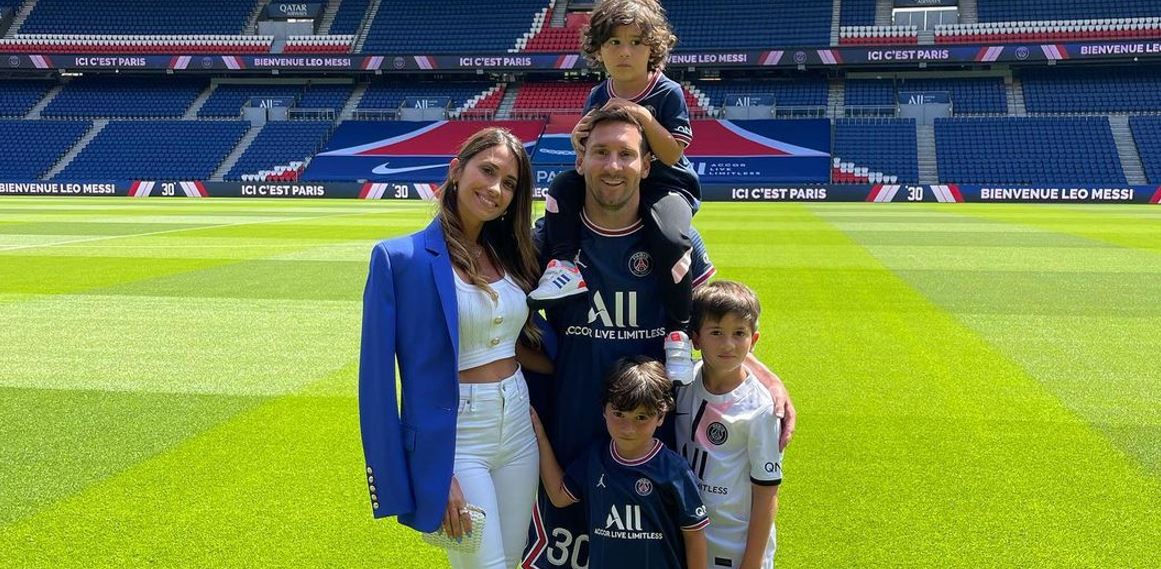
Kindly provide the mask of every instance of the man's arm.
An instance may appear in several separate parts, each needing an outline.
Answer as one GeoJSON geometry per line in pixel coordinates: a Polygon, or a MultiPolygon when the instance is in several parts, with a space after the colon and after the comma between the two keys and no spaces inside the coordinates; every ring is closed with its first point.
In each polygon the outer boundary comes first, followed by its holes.
{"type": "Polygon", "coordinates": [[[788,445],[796,427],[796,411],[785,386],[779,377],[767,367],[751,352],[746,358],[745,367],[769,390],[774,402],[775,415],[781,419],[781,433],[778,446],[783,449],[788,445]]]}

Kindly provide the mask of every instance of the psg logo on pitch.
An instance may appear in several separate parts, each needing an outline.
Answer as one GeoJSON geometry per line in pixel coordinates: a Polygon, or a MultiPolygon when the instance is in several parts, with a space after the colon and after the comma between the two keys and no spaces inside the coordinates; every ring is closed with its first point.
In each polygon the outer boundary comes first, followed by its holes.
{"type": "Polygon", "coordinates": [[[652,492],[653,486],[652,482],[646,478],[641,478],[636,482],[635,487],[636,492],[642,497],[647,496],[652,492]]]}
{"type": "Polygon", "coordinates": [[[652,259],[648,252],[640,251],[631,255],[628,266],[632,274],[637,277],[644,277],[651,273],[652,265],[652,259]]]}

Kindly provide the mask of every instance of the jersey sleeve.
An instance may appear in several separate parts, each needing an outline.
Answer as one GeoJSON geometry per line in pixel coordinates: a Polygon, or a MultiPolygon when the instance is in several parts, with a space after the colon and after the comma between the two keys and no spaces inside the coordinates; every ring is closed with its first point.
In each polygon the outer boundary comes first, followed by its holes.
{"type": "Polygon", "coordinates": [[[687,105],[682,87],[675,82],[671,82],[657,111],[655,118],[683,147],[687,147],[692,143],[693,133],[687,105]]]}
{"type": "Polygon", "coordinates": [[[706,506],[702,502],[697,484],[692,471],[687,463],[674,453],[671,460],[675,491],[675,501],[678,511],[676,512],[679,523],[683,531],[695,531],[703,529],[710,524],[706,506]]]}
{"type": "Polygon", "coordinates": [[[565,471],[562,484],[565,492],[576,502],[582,501],[588,483],[587,466],[589,459],[588,453],[585,453],[579,458],[573,461],[565,471]]]}
{"type": "Polygon", "coordinates": [[[691,255],[691,278],[693,289],[708,281],[716,272],[716,268],[713,265],[705,244],[696,228],[691,227],[690,236],[692,248],[691,255]]]}
{"type": "Polygon", "coordinates": [[[605,82],[600,82],[590,92],[586,99],[582,114],[586,114],[595,108],[603,105],[601,99],[600,92],[605,89],[605,82]]]}
{"type": "Polygon", "coordinates": [[[780,484],[782,480],[782,454],[779,448],[779,442],[781,426],[780,420],[774,413],[772,406],[768,406],[759,413],[750,423],[748,443],[748,455],[750,466],[750,478],[754,484],[767,486],[780,484]]]}

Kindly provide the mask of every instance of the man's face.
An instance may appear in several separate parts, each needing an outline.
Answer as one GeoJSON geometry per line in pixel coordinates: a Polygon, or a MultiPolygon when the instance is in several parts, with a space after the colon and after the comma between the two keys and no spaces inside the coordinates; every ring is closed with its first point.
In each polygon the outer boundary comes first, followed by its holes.
{"type": "Polygon", "coordinates": [[[585,151],[580,160],[580,168],[586,183],[586,201],[590,200],[595,205],[610,212],[617,212],[626,207],[636,209],[639,205],[640,181],[649,174],[649,156],[641,154],[642,134],[633,124],[617,121],[603,121],[592,129],[585,143],[585,151]]]}

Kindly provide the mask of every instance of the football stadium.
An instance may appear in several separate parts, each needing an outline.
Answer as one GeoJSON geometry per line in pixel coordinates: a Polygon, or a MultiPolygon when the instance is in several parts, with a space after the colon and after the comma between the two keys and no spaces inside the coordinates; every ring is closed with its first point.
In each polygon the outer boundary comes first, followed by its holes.
{"type": "MultiPolygon", "coordinates": [[[[578,159],[569,138],[602,74],[579,49],[595,0],[0,0],[0,567],[318,567],[447,568],[448,557],[395,519],[373,518],[359,418],[360,329],[370,253],[377,241],[423,230],[437,208],[434,199],[462,142],[482,127],[505,126],[531,155],[536,199],[578,159]]],[[[717,276],[755,288],[763,306],[757,356],[784,380],[797,410],[797,431],[785,452],[776,526],[778,567],[1159,567],[1161,558],[1161,1],[1138,0],[661,0],[678,41],[663,71],[681,86],[694,135],[685,152],[701,183],[703,203],[694,220],[717,276]]],[[[588,567],[580,542],[548,552],[546,569],[588,567]]]]}

